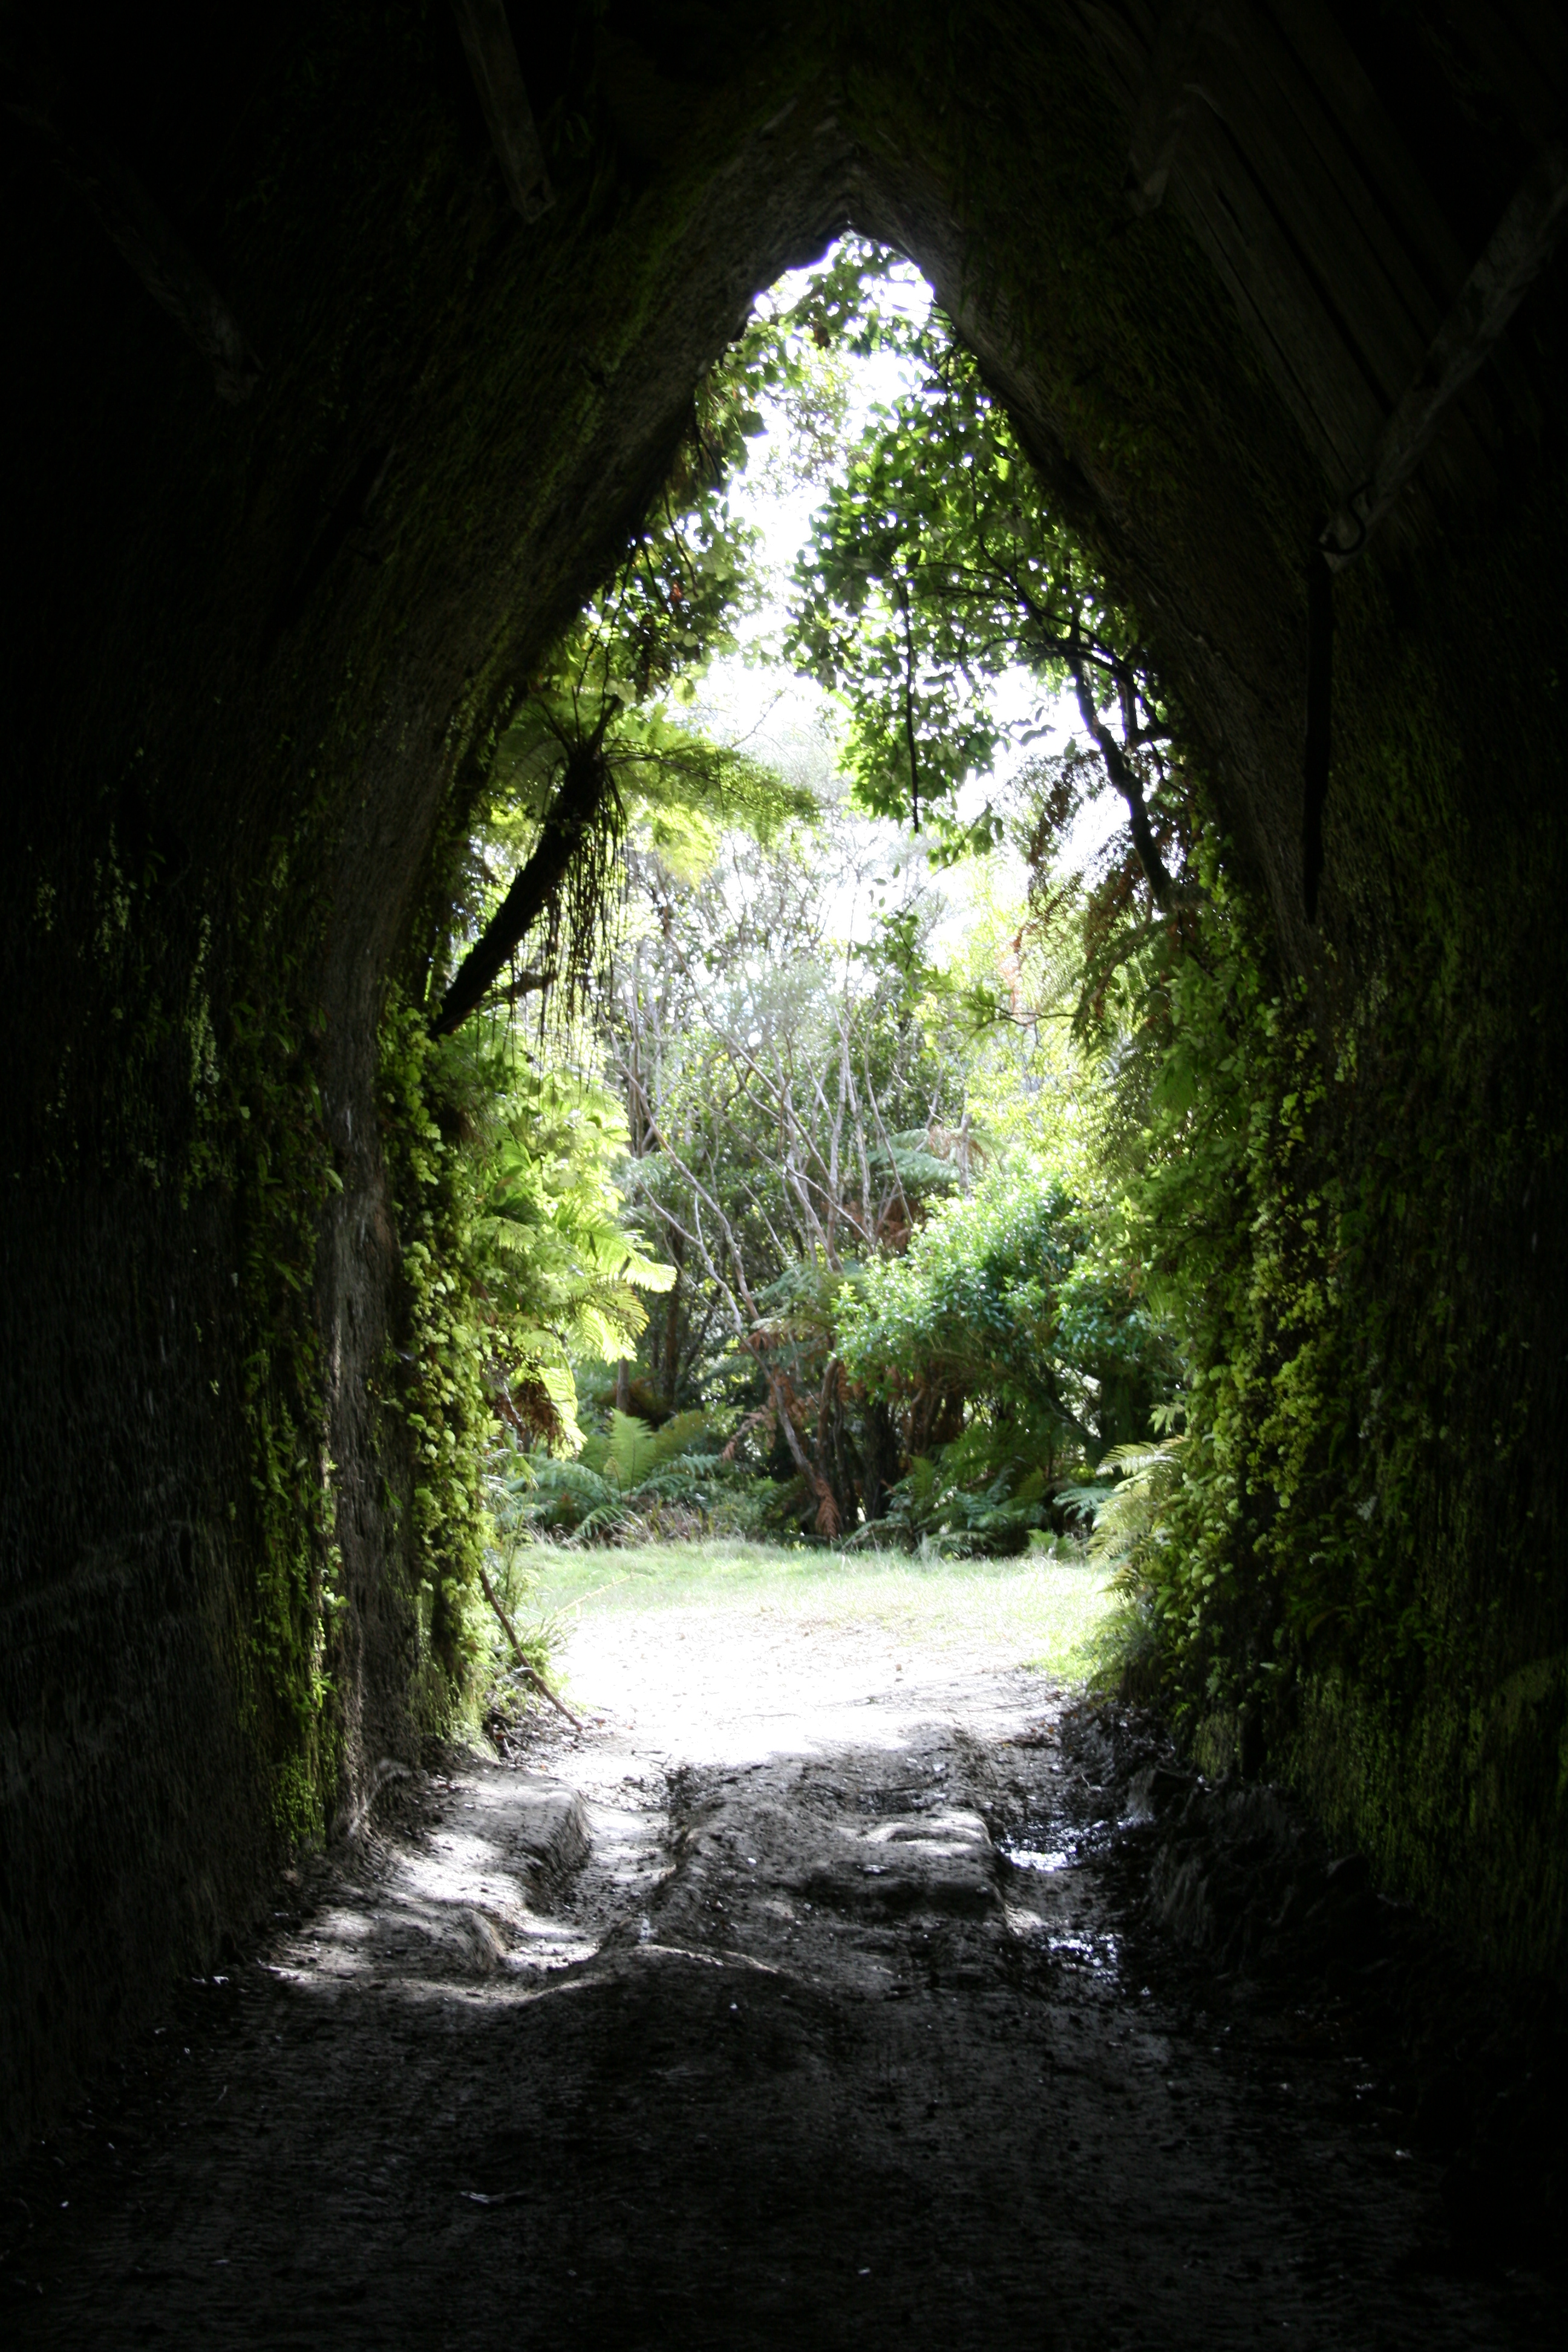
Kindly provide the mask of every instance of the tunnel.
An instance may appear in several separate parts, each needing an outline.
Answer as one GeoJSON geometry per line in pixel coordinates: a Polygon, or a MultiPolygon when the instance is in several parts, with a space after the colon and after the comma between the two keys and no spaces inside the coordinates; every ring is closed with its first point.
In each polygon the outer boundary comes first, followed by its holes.
{"type": "Polygon", "coordinates": [[[1564,1961],[1568,1606],[1561,1549],[1564,1452],[1563,992],[1564,342],[1568,29],[1538,0],[1352,7],[1341,0],[1094,0],[563,6],[327,4],[194,19],[144,5],[5,14],[11,380],[5,814],[5,1626],[0,2099],[13,2151],[47,2131],[186,1980],[219,1968],[296,1855],[341,1839],[441,1719],[451,1667],[415,1570],[418,1471],[388,1368],[405,1271],[379,1033],[392,991],[417,1008],[451,923],[454,858],[507,699],[616,559],[671,464],[697,388],[768,285],[853,229],[923,270],[1058,505],[1144,630],[1224,826],[1226,870],[1319,1045],[1321,1153],[1300,1185],[1348,1203],[1314,1370],[1297,1396],[1303,1478],[1354,1494],[1365,1571],[1337,1639],[1279,1719],[1205,1723],[1215,1770],[1288,1781],[1342,1848],[1498,1983],[1560,1987],[1564,1961]]]}

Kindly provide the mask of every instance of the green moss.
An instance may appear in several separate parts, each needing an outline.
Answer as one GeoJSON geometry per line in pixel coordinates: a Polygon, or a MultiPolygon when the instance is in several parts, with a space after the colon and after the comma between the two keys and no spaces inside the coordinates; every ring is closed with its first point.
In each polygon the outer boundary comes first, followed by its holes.
{"type": "Polygon", "coordinates": [[[380,1402],[400,1426],[419,1636],[415,1716],[427,1732],[446,1730],[463,1705],[479,1645],[473,1604],[477,1564],[488,1532],[482,1496],[483,1466],[498,1426],[482,1375],[487,1346],[480,1305],[466,1275],[475,1191],[461,1151],[460,1108],[442,1085],[442,1059],[419,1014],[395,998],[384,1020],[379,1103],[401,1251],[401,1292],[395,1330],[381,1369],[380,1402]]]}
{"type": "Polygon", "coordinates": [[[325,1023],[313,997],[309,946],[320,919],[319,842],[325,826],[320,808],[279,847],[243,901],[235,927],[243,950],[244,992],[201,1013],[203,1052],[185,1189],[212,1189],[227,1200],[235,1263],[229,1274],[246,1342],[237,1365],[249,1492],[242,1526],[249,1564],[248,1615],[237,1673],[242,1723],[258,1752],[277,1832],[289,1843],[322,1835],[335,1790],[342,1736],[328,1664],[330,1619],[342,1586],[317,1290],[317,1256],[325,1213],[342,1185],[329,1145],[317,1067],[325,1023]]]}
{"type": "MultiPolygon", "coordinates": [[[[1512,1954],[1562,1951],[1564,1755],[1561,1174],[1568,1122],[1559,1044],[1568,878],[1561,556],[1568,504],[1550,430],[1526,453],[1530,494],[1400,555],[1393,539],[1340,589],[1338,728],[1328,826],[1327,947],[1307,939],[1293,902],[1301,556],[1328,493],[1175,208],[1131,223],[1119,199],[1126,131],[1071,27],[1015,5],[753,11],[732,38],[653,10],[637,18],[689,97],[671,151],[651,163],[611,119],[578,57],[552,103],[555,210],[524,232],[487,160],[465,151],[445,14],[329,5],[236,118],[198,226],[268,366],[257,403],[229,413],[153,307],[114,309],[115,368],[82,367],[79,255],[41,231],[26,293],[33,350],[62,352],[58,418],[39,412],[18,545],[48,628],[17,639],[47,669],[18,745],[12,1109],[30,1187],[116,1186],[162,1250],[156,1205],[181,1196],[222,1236],[224,1296],[200,1299],[207,1369],[239,1713],[280,1834],[318,1834],[346,1750],[321,1243],[340,1177],[320,1096],[367,1111],[384,997],[380,1103],[399,1265],[396,1332],[363,1424],[381,1500],[363,1542],[392,1582],[407,1573],[414,1713],[435,1727],[459,1703],[485,1417],[467,1305],[452,1285],[466,1211],[416,1011],[443,976],[458,863],[489,738],[520,679],[612,559],[749,266],[731,242],[731,184],[758,244],[804,234],[779,196],[831,107],[898,216],[921,222],[1023,435],[1147,631],[1216,791],[1242,944],[1218,999],[1189,1008],[1205,1118],[1170,1225],[1212,1292],[1193,1335],[1202,1453],[1165,1629],[1168,1687],[1218,1758],[1247,1724],[1389,1876],[1512,1954]],[[346,482],[371,446],[393,449],[381,503],[287,616],[346,482]],[[730,183],[753,128],[779,118],[779,144],[730,183]]],[[[1545,279],[1514,330],[1547,383],[1561,376],[1562,305],[1545,279]]],[[[205,1490],[173,1421],[165,1472],[183,1496],[205,1490]]],[[[193,1281],[185,1236],[166,1245],[172,1280],[193,1281]]]]}
{"type": "Polygon", "coordinates": [[[1563,1247],[1553,1210],[1568,1133],[1568,1096],[1552,1034],[1563,974],[1562,820],[1538,814],[1521,855],[1521,770],[1543,779],[1563,762],[1552,701],[1519,690],[1507,739],[1487,726],[1460,656],[1482,607],[1500,692],[1528,665],[1511,634],[1536,635],[1553,562],[1548,516],[1562,486],[1541,484],[1541,509],[1498,536],[1465,585],[1370,574],[1346,600],[1329,857],[1342,954],[1325,951],[1311,982],[1280,982],[1264,930],[1232,896],[1224,951],[1181,983],[1152,1172],[1140,1202],[1145,1244],[1180,1297],[1194,1372],[1186,1484],[1158,1607],[1167,1692],[1210,1766],[1234,1760],[1252,1722],[1269,1768],[1293,1777],[1345,1843],[1364,1847],[1387,1885],[1447,1919],[1492,1959],[1513,1968],[1552,1967],[1568,1937],[1568,1687],[1563,1672],[1568,1621],[1555,1471],[1563,1247]]]}

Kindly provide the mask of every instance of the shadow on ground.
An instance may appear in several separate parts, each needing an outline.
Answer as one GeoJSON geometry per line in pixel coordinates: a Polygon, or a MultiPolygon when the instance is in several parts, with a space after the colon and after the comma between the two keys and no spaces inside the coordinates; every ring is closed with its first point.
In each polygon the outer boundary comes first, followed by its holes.
{"type": "Polygon", "coordinates": [[[14,2342],[106,2347],[1493,2347],[1548,2340],[1549,2290],[1535,2274],[1454,2260],[1439,2193],[1441,2167],[1405,2145],[1404,2126],[1345,2022],[1175,1944],[1150,1921],[1152,1781],[1131,1805],[1110,1741],[1033,1675],[989,1670],[765,1707],[732,1737],[606,1723],[584,1741],[541,1748],[523,1769],[467,1758],[386,1787],[374,1823],[297,1887],[264,1949],[184,1993],[163,2030],[7,2183],[4,2308],[14,2342]]]}

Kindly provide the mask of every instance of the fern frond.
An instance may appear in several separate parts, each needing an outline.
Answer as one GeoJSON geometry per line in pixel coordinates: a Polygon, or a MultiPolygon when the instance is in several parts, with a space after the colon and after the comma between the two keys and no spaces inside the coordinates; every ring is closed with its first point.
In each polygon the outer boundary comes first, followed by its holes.
{"type": "Polygon", "coordinates": [[[632,1489],[655,1467],[658,1457],[656,1433],[638,1417],[616,1409],[612,1411],[606,1468],[625,1492],[632,1489]]]}

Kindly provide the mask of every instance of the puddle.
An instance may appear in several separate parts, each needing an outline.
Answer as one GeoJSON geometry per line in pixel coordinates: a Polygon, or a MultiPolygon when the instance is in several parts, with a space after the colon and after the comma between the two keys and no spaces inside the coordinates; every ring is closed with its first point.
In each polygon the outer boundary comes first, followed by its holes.
{"type": "Polygon", "coordinates": [[[1069,1851],[1040,1848],[1003,1843],[1000,1850],[1006,1861],[1015,1867],[1047,1874],[1058,1872],[1074,1866],[1077,1856],[1069,1851]]]}
{"type": "Polygon", "coordinates": [[[1113,1975],[1117,1973],[1119,1962],[1119,1940],[1115,1935],[1097,1936],[1083,1934],[1047,1937],[1047,1946],[1052,1954],[1068,1963],[1113,1975]]]}

